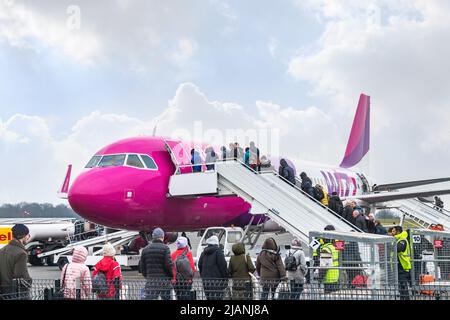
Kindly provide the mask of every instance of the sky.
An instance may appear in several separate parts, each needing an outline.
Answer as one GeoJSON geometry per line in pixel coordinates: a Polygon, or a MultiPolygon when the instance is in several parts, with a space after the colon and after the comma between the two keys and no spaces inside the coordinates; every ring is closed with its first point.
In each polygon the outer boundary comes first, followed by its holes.
{"type": "Polygon", "coordinates": [[[371,145],[364,171],[380,183],[450,176],[448,165],[450,158],[450,80],[450,41],[450,2],[443,0],[284,0],[280,1],[196,0],[186,1],[76,0],[0,0],[0,154],[2,161],[0,172],[0,204],[27,201],[65,203],[55,195],[63,181],[68,164],[73,164],[75,177],[96,151],[119,139],[140,135],[151,135],[157,123],[157,135],[192,134],[200,126],[206,141],[211,132],[225,132],[238,129],[277,133],[280,153],[293,158],[338,166],[342,159],[360,93],[371,95],[371,145]]]}

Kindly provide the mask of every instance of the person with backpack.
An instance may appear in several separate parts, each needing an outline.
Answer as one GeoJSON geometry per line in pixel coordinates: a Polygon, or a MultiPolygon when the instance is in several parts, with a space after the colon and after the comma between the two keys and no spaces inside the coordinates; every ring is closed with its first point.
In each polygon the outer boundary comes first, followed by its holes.
{"type": "Polygon", "coordinates": [[[316,185],[314,188],[315,199],[322,203],[326,208],[328,205],[328,194],[321,185],[317,184],[316,185]]]}
{"type": "Polygon", "coordinates": [[[121,269],[119,263],[115,260],[116,250],[110,243],[106,243],[103,247],[103,259],[98,262],[95,266],[92,275],[92,291],[97,294],[97,298],[104,300],[112,300],[118,298],[119,294],[119,290],[121,287],[122,278],[121,269]]]}
{"type": "Polygon", "coordinates": [[[205,294],[207,300],[222,300],[224,296],[224,292],[228,285],[228,276],[227,263],[223,251],[219,245],[219,240],[217,236],[214,235],[206,240],[207,246],[203,251],[198,262],[198,266],[202,280],[205,294]]]}
{"type": "Polygon", "coordinates": [[[81,294],[80,299],[89,299],[91,295],[91,291],[92,289],[90,271],[88,267],[85,264],[87,258],[88,252],[86,248],[82,246],[77,246],[73,249],[72,258],[72,262],[65,265],[62,270],[61,275],[61,287],[64,293],[63,296],[64,299],[77,299],[77,291],[78,287],[77,282],[81,283],[80,284],[81,294]]]}
{"type": "Polygon", "coordinates": [[[174,276],[172,281],[177,298],[177,300],[193,300],[192,293],[191,293],[193,278],[196,270],[192,254],[188,246],[188,241],[186,237],[180,236],[176,241],[177,250],[173,252],[171,256],[173,264],[173,272],[174,276]]]}
{"type": "Polygon", "coordinates": [[[294,185],[296,184],[295,178],[295,174],[293,168],[289,166],[286,160],[284,159],[280,159],[279,175],[294,185]]]}
{"type": "Polygon", "coordinates": [[[251,259],[250,255],[246,255],[244,243],[237,243],[232,246],[232,250],[234,255],[230,258],[228,269],[230,275],[233,280],[232,295],[232,300],[252,300],[253,295],[252,292],[252,285],[250,273],[251,275],[256,269],[251,259]]]}
{"type": "Polygon", "coordinates": [[[146,278],[145,293],[145,298],[148,300],[158,299],[159,295],[164,300],[170,300],[171,285],[171,281],[173,278],[173,265],[169,247],[164,244],[164,231],[160,228],[155,228],[152,233],[152,237],[153,241],[147,247],[143,249],[139,263],[139,272],[146,278]]]}
{"type": "Polygon", "coordinates": [[[285,268],[281,257],[279,251],[277,244],[273,238],[267,238],[263,244],[261,253],[257,256],[256,267],[257,272],[261,279],[261,283],[263,290],[261,297],[262,300],[267,300],[270,293],[272,300],[274,297],[276,289],[282,280],[287,280],[285,268]]]}
{"type": "Polygon", "coordinates": [[[284,262],[287,273],[287,277],[289,281],[290,285],[290,293],[291,291],[290,300],[299,300],[303,289],[307,272],[307,266],[304,251],[303,251],[301,242],[298,238],[294,238],[291,242],[291,247],[286,256],[284,262]]]}
{"type": "Polygon", "coordinates": [[[301,182],[301,189],[306,193],[312,198],[315,199],[315,193],[314,188],[311,180],[304,171],[300,174],[301,182]]]}

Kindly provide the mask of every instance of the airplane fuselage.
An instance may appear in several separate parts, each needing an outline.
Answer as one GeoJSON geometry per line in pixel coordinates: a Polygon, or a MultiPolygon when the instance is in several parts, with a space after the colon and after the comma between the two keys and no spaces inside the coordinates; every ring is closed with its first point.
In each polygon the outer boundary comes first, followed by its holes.
{"type": "MultiPolygon", "coordinates": [[[[112,228],[149,231],[156,227],[161,227],[168,231],[192,231],[214,226],[246,226],[250,221],[252,216],[249,212],[251,205],[238,196],[217,197],[213,196],[201,196],[193,198],[178,198],[168,196],[169,179],[176,171],[175,160],[179,166],[190,165],[192,143],[179,140],[167,140],[157,137],[139,137],[118,141],[100,150],[95,155],[99,157],[83,173],[79,175],[70,188],[68,194],[69,202],[74,211],[87,220],[112,228]]],[[[297,175],[304,170],[315,184],[321,184],[330,193],[336,191],[341,196],[354,196],[363,192],[363,182],[356,172],[340,168],[301,167],[294,164],[297,175]]],[[[206,145],[196,146],[204,159],[206,145]]],[[[181,172],[190,172],[192,168],[181,168],[181,172]]],[[[261,215],[253,223],[266,219],[261,215]]],[[[218,148],[215,148],[216,153],[220,154],[218,148]]],[[[279,165],[274,163],[277,171],[279,165]]]]}

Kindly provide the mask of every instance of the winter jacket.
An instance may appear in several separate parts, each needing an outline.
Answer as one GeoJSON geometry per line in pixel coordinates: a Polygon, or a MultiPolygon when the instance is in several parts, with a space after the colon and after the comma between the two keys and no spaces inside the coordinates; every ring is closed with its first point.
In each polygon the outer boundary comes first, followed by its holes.
{"type": "Polygon", "coordinates": [[[279,174],[291,183],[295,185],[296,183],[295,179],[295,175],[294,171],[287,163],[285,159],[281,159],[280,162],[279,174]]]}
{"type": "Polygon", "coordinates": [[[328,198],[328,194],[327,191],[322,188],[322,190],[324,194],[324,198],[319,201],[326,207],[328,207],[329,202],[328,198]]]}
{"type": "Polygon", "coordinates": [[[164,278],[173,279],[173,265],[172,261],[169,247],[160,240],[153,240],[147,247],[143,249],[139,263],[139,270],[142,275],[147,279],[158,278],[164,278]]]}
{"type": "Polygon", "coordinates": [[[228,269],[230,276],[234,279],[245,279],[252,280],[248,272],[252,273],[256,270],[250,256],[245,254],[245,246],[241,243],[237,243],[232,246],[232,250],[234,255],[230,259],[228,269]]]}
{"type": "Polygon", "coordinates": [[[301,189],[305,192],[309,194],[312,198],[315,198],[315,194],[311,179],[308,177],[304,177],[303,179],[302,177],[301,189]]]}
{"type": "Polygon", "coordinates": [[[202,169],[201,163],[202,165],[202,160],[200,156],[199,152],[195,151],[194,152],[191,158],[191,164],[194,164],[193,168],[193,172],[201,172],[201,167],[202,169]]]}
{"type": "Polygon", "coordinates": [[[82,247],[75,247],[72,257],[72,262],[65,265],[62,270],[61,275],[61,285],[64,289],[64,298],[69,299],[77,299],[76,289],[81,289],[81,299],[89,299],[91,292],[91,278],[89,268],[85,264],[87,257],[88,252],[86,248],[82,247]],[[79,287],[77,284],[79,278],[79,287]]]}
{"type": "Polygon", "coordinates": [[[287,276],[289,280],[293,280],[299,283],[304,283],[305,281],[305,276],[307,272],[307,266],[304,252],[302,248],[296,246],[292,246],[290,250],[287,252],[286,256],[293,255],[296,261],[297,266],[297,270],[295,271],[287,271],[287,276]]]}
{"type": "Polygon", "coordinates": [[[207,149],[205,161],[207,163],[213,163],[217,161],[218,160],[218,156],[217,155],[212,148],[208,150],[207,149]]]}
{"type": "Polygon", "coordinates": [[[375,234],[383,235],[387,235],[388,234],[386,229],[380,224],[379,224],[375,226],[375,234]]]}
{"type": "Polygon", "coordinates": [[[26,280],[27,283],[31,284],[31,279],[28,272],[27,264],[28,254],[25,248],[21,242],[16,239],[12,239],[4,248],[0,249],[0,294],[8,294],[13,293],[13,279],[17,279],[20,278],[26,280]]]}
{"type": "Polygon", "coordinates": [[[344,209],[343,214],[343,218],[345,219],[354,225],[355,223],[355,219],[352,214],[353,214],[354,208],[350,206],[346,206],[344,209]]]}
{"type": "Polygon", "coordinates": [[[366,220],[365,216],[363,214],[359,214],[355,219],[355,226],[362,230],[363,231],[367,233],[368,231],[366,220]]]}
{"type": "Polygon", "coordinates": [[[228,274],[227,265],[224,254],[222,250],[218,245],[208,245],[204,250],[201,255],[198,262],[198,266],[202,279],[228,279],[228,274]]]}
{"type": "Polygon", "coordinates": [[[108,293],[103,295],[99,294],[98,297],[101,298],[115,298],[115,287],[116,279],[118,279],[119,288],[121,288],[122,277],[121,270],[119,263],[114,259],[112,257],[106,256],[96,264],[92,274],[93,279],[99,272],[103,272],[105,275],[108,288],[108,293]]]}
{"type": "Polygon", "coordinates": [[[280,280],[286,278],[286,271],[280,255],[278,252],[278,248],[275,241],[271,238],[267,238],[264,242],[261,253],[258,255],[256,263],[256,269],[259,275],[262,280],[280,280]]]}
{"type": "Polygon", "coordinates": [[[185,252],[187,249],[187,251],[186,255],[190,263],[190,265],[194,273],[196,272],[196,270],[193,258],[192,253],[187,247],[183,248],[178,249],[172,253],[171,257],[173,264],[173,281],[177,280],[176,279],[176,270],[175,261],[177,258],[179,256],[185,252]]]}
{"type": "Polygon", "coordinates": [[[375,234],[376,232],[376,227],[374,221],[369,219],[366,219],[366,223],[367,227],[369,233],[371,233],[375,234]]]}
{"type": "Polygon", "coordinates": [[[340,196],[334,195],[332,196],[331,196],[329,200],[328,207],[333,211],[342,216],[343,216],[343,212],[344,210],[342,202],[339,197],[340,196]]]}

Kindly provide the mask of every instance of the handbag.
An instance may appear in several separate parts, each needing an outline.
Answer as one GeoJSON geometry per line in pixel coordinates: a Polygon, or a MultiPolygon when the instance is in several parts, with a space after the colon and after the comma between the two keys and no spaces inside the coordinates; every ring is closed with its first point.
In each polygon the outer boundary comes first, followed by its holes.
{"type": "Polygon", "coordinates": [[[66,274],[69,267],[69,264],[68,264],[63,275],[62,283],[61,284],[59,288],[58,287],[57,289],[55,285],[55,290],[52,296],[52,299],[57,300],[62,300],[64,299],[65,287],[66,274]]]}

